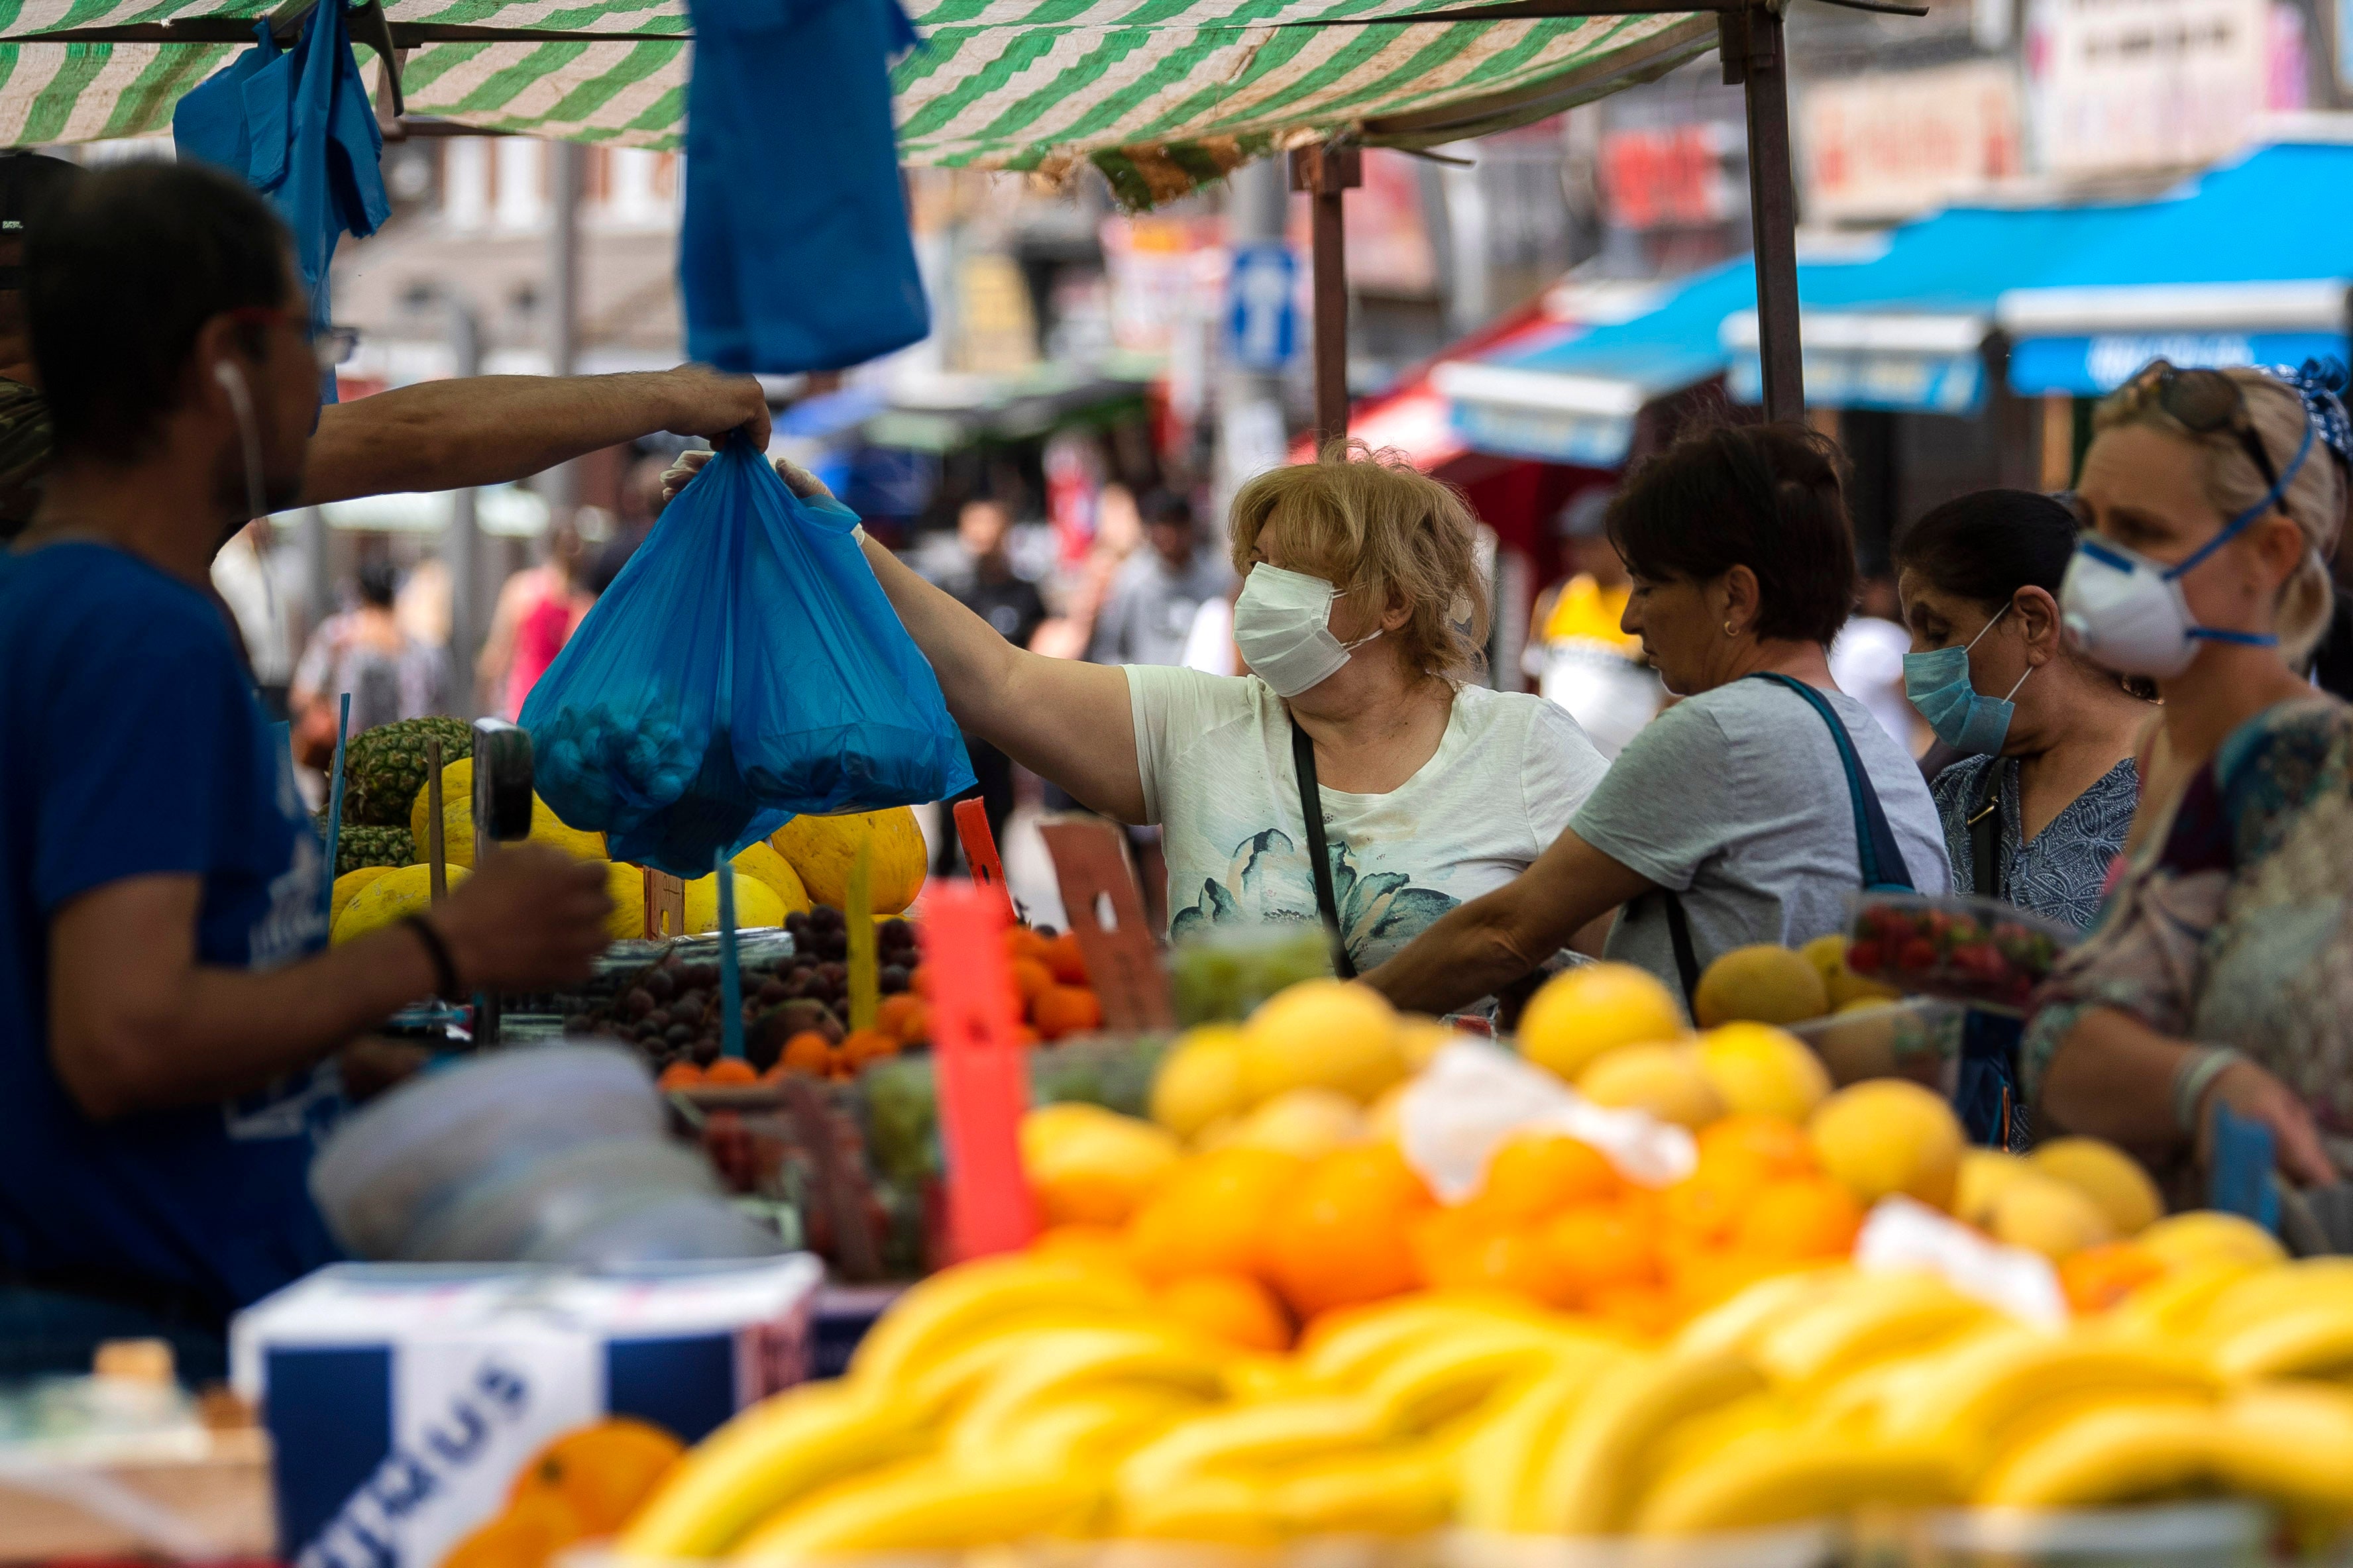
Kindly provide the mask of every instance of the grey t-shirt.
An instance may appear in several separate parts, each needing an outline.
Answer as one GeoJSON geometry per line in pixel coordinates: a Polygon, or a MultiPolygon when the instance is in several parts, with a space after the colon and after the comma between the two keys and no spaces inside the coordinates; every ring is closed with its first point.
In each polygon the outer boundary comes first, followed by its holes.
{"type": "MultiPolygon", "coordinates": [[[[1632,738],[1570,824],[1583,840],[1682,899],[1700,964],[1736,947],[1763,942],[1796,946],[1841,928],[1861,879],[1855,816],[1835,743],[1819,715],[1799,695],[1772,682],[1744,679],[1678,702],[1632,738]]],[[[1858,700],[1828,692],[1881,802],[1915,888],[1929,894],[1948,891],[1950,873],[1942,829],[1929,787],[1914,763],[1858,700]]],[[[1606,947],[1609,957],[1644,966],[1681,992],[1663,900],[1654,896],[1636,900],[1616,922],[1606,947]]]]}

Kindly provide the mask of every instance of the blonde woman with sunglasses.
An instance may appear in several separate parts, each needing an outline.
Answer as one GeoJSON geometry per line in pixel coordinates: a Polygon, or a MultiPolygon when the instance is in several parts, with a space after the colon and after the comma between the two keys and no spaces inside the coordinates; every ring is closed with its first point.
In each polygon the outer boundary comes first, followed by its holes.
{"type": "Polygon", "coordinates": [[[2021,1065],[2046,1126],[2105,1136],[2131,1147],[2181,1190],[2211,1149],[2218,1105],[2270,1128],[2282,1173],[2299,1183],[2334,1182],[2353,1121],[2353,709],[2316,691],[2296,670],[2329,622],[2328,558],[2339,540],[2353,442],[2344,409],[2322,373],[2180,370],[2159,360],[2102,405],[2078,489],[2088,526],[2062,587],[2062,618],[2075,647],[2113,671],[2153,679],[2163,701],[2138,750],[2143,795],[2103,921],[2056,974],[2025,1035],[2021,1065]]]}

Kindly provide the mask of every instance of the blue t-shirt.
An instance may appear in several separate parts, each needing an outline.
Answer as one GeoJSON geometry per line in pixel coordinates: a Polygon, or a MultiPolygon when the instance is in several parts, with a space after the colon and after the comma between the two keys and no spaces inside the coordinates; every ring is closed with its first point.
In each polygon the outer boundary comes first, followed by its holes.
{"type": "Polygon", "coordinates": [[[225,1310],[251,1301],[336,1256],[305,1181],[315,1138],[343,1106],[336,1072],[326,1064],[236,1102],[91,1121],[66,1094],[47,1047],[49,920],[74,898],[111,882],[154,873],[200,877],[197,961],[210,966],[271,968],[303,957],[324,943],[322,850],[294,784],[289,751],[253,699],[221,611],[206,595],[129,554],[98,543],[61,542],[26,552],[0,552],[0,1267],[34,1278],[100,1274],[178,1287],[225,1310]]]}

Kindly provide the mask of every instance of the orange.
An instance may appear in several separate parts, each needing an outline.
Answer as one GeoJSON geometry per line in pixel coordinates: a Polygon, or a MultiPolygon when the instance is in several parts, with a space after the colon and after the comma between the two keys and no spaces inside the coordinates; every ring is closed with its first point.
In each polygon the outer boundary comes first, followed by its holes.
{"type": "Polygon", "coordinates": [[[1863,1210],[1843,1184],[1824,1176],[1815,1175],[1771,1182],[1757,1191],[1740,1215],[1732,1238],[1735,1247],[1753,1258],[1785,1263],[1849,1256],[1863,1219],[1863,1210]]]}
{"type": "Polygon", "coordinates": [[[932,974],[928,964],[918,963],[910,970],[909,993],[920,998],[930,999],[932,974]]]}
{"type": "Polygon", "coordinates": [[[1164,1313],[1210,1336],[1248,1350],[1281,1354],[1291,1347],[1293,1334],[1291,1322],[1279,1300],[1261,1282],[1249,1275],[1221,1274],[1192,1275],[1175,1280],[1159,1294],[1156,1303],[1164,1313]]]}
{"type": "Polygon", "coordinates": [[[1682,1318],[1674,1298],[1666,1289],[1654,1286],[1616,1286],[1596,1292],[1588,1303],[1588,1310],[1602,1318],[1622,1325],[1647,1338],[1661,1339],[1672,1331],[1682,1318]]]}
{"type": "Polygon", "coordinates": [[[1556,1133],[1522,1133],[1506,1140],[1491,1156],[1478,1201],[1494,1214],[1514,1224],[1529,1224],[1580,1204],[1605,1201],[1616,1196],[1624,1184],[1608,1158],[1584,1142],[1556,1133]]]}
{"type": "Polygon", "coordinates": [[[1003,932],[1004,950],[1008,959],[1038,961],[1042,959],[1049,948],[1049,940],[1028,926],[1012,926],[1003,932]]]}
{"type": "Polygon", "coordinates": [[[1100,1000],[1093,991],[1080,987],[1052,984],[1032,999],[1032,1016],[1037,1030],[1046,1039],[1054,1039],[1099,1028],[1103,1018],[1100,1000]]]}
{"type": "Polygon", "coordinates": [[[1057,982],[1068,985],[1085,986],[1090,981],[1082,952],[1075,934],[1066,931],[1048,942],[1043,957],[1057,982]]]}
{"type": "Polygon", "coordinates": [[[505,1510],[466,1536],[443,1558],[443,1568],[543,1568],[558,1553],[590,1533],[559,1493],[547,1489],[518,1498],[505,1510]]]}
{"type": "Polygon", "coordinates": [[[823,1034],[811,1030],[794,1035],[786,1042],[779,1061],[785,1070],[821,1075],[828,1071],[831,1061],[831,1044],[823,1034]]]}
{"type": "Polygon", "coordinates": [[[1715,1173],[1702,1172],[1666,1189],[1662,1196],[1662,1222],[1675,1237],[1704,1245],[1727,1243],[1754,1187],[1710,1177],[1715,1173]]]}
{"type": "Polygon", "coordinates": [[[1053,975],[1046,964],[1032,957],[1016,956],[1010,961],[1010,969],[1017,992],[1026,1012],[1037,998],[1054,984],[1053,975]]]}
{"type": "Polygon", "coordinates": [[[1582,1205],[1553,1219],[1541,1232],[1542,1242],[1557,1261],[1577,1294],[1597,1310],[1602,1294],[1611,1290],[1656,1285],[1660,1276],[1660,1258],[1654,1226],[1638,1205],[1582,1205]]]}
{"type": "Polygon", "coordinates": [[[1582,1284],[1577,1271],[1536,1233],[1527,1231],[1478,1232],[1451,1236],[1431,1229],[1430,1218],[1414,1226],[1416,1258],[1425,1282],[1433,1289],[1507,1291],[1551,1307],[1568,1307],[1578,1299],[1582,1284]]]}
{"type": "Polygon", "coordinates": [[[2094,1246],[2077,1252],[2060,1261],[2058,1268],[2061,1285],[2072,1310],[2079,1315],[2105,1311],[2167,1272],[2167,1266],[2151,1252],[2128,1240],[2094,1246]]]}
{"type": "Polygon", "coordinates": [[[923,999],[903,993],[881,998],[878,1003],[874,1026],[905,1042],[908,1037],[905,1026],[909,1015],[921,1012],[925,1006],[923,999]]]}
{"type": "Polygon", "coordinates": [[[1016,1024],[1013,1043],[1018,1047],[1037,1047],[1043,1043],[1041,1037],[1036,1029],[1025,1023],[1016,1024]]]}
{"type": "Polygon", "coordinates": [[[1278,1197],[1299,1183],[1306,1166],[1295,1156],[1259,1148],[1235,1147],[1203,1154],[1180,1165],[1135,1216],[1128,1231],[1128,1249],[1136,1268],[1149,1278],[1165,1280],[1198,1273],[1257,1274],[1264,1270],[1264,1231],[1278,1197]]]}
{"type": "Polygon", "coordinates": [[[1701,1171],[1737,1184],[1757,1185],[1767,1180],[1816,1174],[1820,1170],[1802,1125],[1781,1118],[1757,1114],[1735,1114],[1701,1129],[1696,1137],[1701,1171]]]}
{"type": "Polygon", "coordinates": [[[1671,1266],[1672,1297],[1681,1315],[1693,1315],[1725,1301],[1762,1279],[1788,1269],[1789,1263],[1739,1250],[1694,1248],[1678,1255],[1671,1266]]]}
{"type": "Polygon", "coordinates": [[[1392,1144],[1372,1143],[1340,1149],[1317,1160],[1280,1198],[1266,1234],[1267,1266],[1275,1285],[1296,1312],[1304,1318],[1337,1307],[1381,1299],[1412,1288],[1419,1278],[1408,1234],[1411,1222],[1433,1206],[1428,1189],[1392,1144]]]}
{"type": "Polygon", "coordinates": [[[860,1068],[871,1061],[898,1055],[900,1044],[896,1037],[878,1028],[871,1027],[853,1031],[844,1037],[839,1052],[851,1068],[860,1068]]]}
{"type": "Polygon", "coordinates": [[[565,1502],[587,1535],[606,1535],[618,1530],[685,1451],[682,1444],[669,1432],[652,1424],[626,1417],[611,1417],[556,1437],[522,1468],[510,1488],[510,1504],[518,1504],[531,1493],[553,1493],[565,1502]]]}
{"type": "Polygon", "coordinates": [[[756,1084],[759,1075],[747,1060],[738,1058],[722,1057],[705,1069],[704,1083],[712,1086],[744,1086],[756,1084]]]}
{"type": "Polygon", "coordinates": [[[1089,1224],[1066,1224],[1046,1229],[1032,1242],[1032,1251],[1041,1257],[1065,1258],[1092,1266],[1127,1272],[1131,1268],[1124,1234],[1115,1226],[1089,1224]]]}
{"type": "Polygon", "coordinates": [[[702,1070],[689,1060],[678,1060],[673,1062],[664,1068],[658,1080],[658,1088],[663,1090],[670,1090],[700,1087],[704,1081],[702,1070]]]}

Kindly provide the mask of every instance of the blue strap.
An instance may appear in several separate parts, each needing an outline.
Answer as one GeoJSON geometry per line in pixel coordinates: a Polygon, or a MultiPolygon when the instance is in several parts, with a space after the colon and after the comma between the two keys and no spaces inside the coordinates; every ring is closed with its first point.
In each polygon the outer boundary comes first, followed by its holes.
{"type": "Polygon", "coordinates": [[[1913,891],[1916,889],[1876,793],[1862,765],[1844,724],[1824,696],[1810,685],[1778,672],[1757,672],[1750,677],[1782,686],[1807,700],[1828,727],[1845,773],[1853,808],[1862,885],[1866,891],[1913,891]]]}

